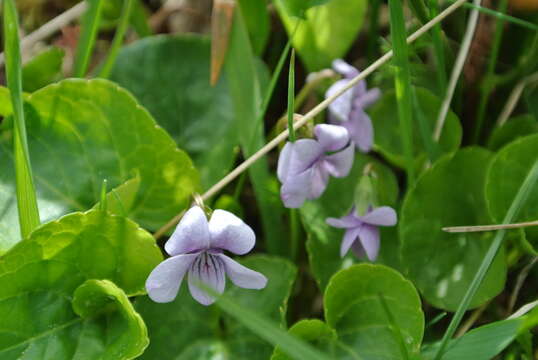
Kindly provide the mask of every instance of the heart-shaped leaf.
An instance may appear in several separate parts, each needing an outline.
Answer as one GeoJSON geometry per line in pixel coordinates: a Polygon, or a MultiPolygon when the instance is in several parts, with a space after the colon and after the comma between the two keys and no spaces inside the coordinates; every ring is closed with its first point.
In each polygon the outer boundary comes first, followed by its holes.
{"type": "MultiPolygon", "coordinates": [[[[170,136],[161,128],[157,126],[147,111],[140,107],[131,95],[113,83],[105,80],[66,80],[57,84],[45,87],[28,97],[26,109],[28,141],[39,204],[41,220],[46,221],[75,210],[87,210],[98,201],[103,179],[108,179],[109,188],[113,188],[139,175],[140,179],[140,189],[129,216],[147,228],[154,229],[162,225],[187,205],[192,194],[199,189],[198,175],[187,155],[177,148],[170,136]]],[[[0,191],[7,194],[0,197],[0,253],[7,250],[19,240],[17,213],[14,195],[14,175],[11,165],[11,133],[6,131],[0,140],[0,157],[4,171],[0,172],[0,191]]]]}
{"type": "MultiPolygon", "coordinates": [[[[448,233],[441,230],[445,226],[478,225],[489,224],[490,220],[486,208],[484,193],[486,170],[491,160],[491,152],[480,148],[469,148],[444,157],[439,160],[419,178],[415,186],[407,193],[402,208],[399,228],[402,247],[402,263],[408,274],[428,302],[437,307],[452,311],[456,310],[475,275],[492,241],[492,233],[448,233]]],[[[471,307],[479,306],[496,295],[503,289],[506,276],[506,265],[504,257],[504,248],[501,248],[471,303],[471,307]]]]}

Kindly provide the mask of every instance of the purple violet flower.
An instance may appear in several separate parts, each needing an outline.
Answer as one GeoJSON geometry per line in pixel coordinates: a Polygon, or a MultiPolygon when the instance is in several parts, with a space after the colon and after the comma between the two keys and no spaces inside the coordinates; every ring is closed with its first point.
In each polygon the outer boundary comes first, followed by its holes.
{"type": "Polygon", "coordinates": [[[223,210],[215,210],[208,223],[204,210],[197,206],[193,206],[185,214],[172,235],[165,245],[165,250],[171,257],[159,264],[151,273],[146,281],[146,288],[149,296],[153,301],[161,303],[173,301],[177,295],[184,275],[188,272],[188,284],[192,297],[203,305],[210,305],[216,300],[195,284],[203,283],[220,293],[224,292],[225,284],[225,274],[239,287],[251,289],[263,289],[268,281],[264,275],[245,267],[223,254],[224,250],[240,255],[247,254],[255,245],[255,235],[252,229],[239,218],[231,213],[223,210]]]}
{"type": "MultiPolygon", "coordinates": [[[[369,151],[373,144],[374,132],[372,123],[370,118],[364,109],[376,102],[380,96],[380,90],[377,88],[367,90],[366,81],[362,80],[352,88],[347,91],[330,104],[328,108],[329,120],[330,123],[344,126],[349,132],[351,139],[356,145],[359,150],[365,153],[369,151]]],[[[330,97],[343,87],[347,85],[350,80],[359,75],[359,71],[354,67],[339,59],[333,61],[333,69],[345,77],[335,83],[326,91],[326,97],[330,97]]]]}
{"type": "Polygon", "coordinates": [[[397,220],[396,212],[390,207],[385,206],[373,209],[371,207],[368,212],[362,216],[358,216],[354,206],[351,210],[349,214],[341,218],[327,218],[325,222],[334,227],[346,229],[341,246],[340,252],[341,258],[351,249],[359,257],[367,256],[370,261],[374,261],[377,258],[380,246],[380,239],[378,226],[392,226],[396,224],[397,220]],[[358,237],[361,242],[356,242],[358,237]]]}
{"type": "Polygon", "coordinates": [[[287,208],[300,208],[305,200],[318,198],[325,190],[328,183],[329,175],[336,177],[343,177],[347,176],[353,164],[354,152],[354,145],[350,140],[348,132],[344,127],[325,124],[320,124],[315,126],[314,130],[317,140],[311,139],[301,139],[294,142],[287,142],[279,156],[277,172],[278,178],[282,184],[281,191],[281,198],[287,208]]]}

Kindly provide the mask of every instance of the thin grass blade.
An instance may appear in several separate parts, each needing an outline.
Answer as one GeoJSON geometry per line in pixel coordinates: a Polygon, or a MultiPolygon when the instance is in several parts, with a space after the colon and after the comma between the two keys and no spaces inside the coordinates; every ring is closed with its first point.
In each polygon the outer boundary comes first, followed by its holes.
{"type": "Polygon", "coordinates": [[[14,161],[16,176],[16,184],[17,202],[20,226],[22,238],[26,238],[40,223],[36,193],[32,174],[32,170],[28,148],[22,94],[22,69],[19,36],[18,31],[19,27],[17,11],[13,0],[4,0],[3,5],[4,35],[4,47],[6,70],[7,83],[10,93],[12,103],[14,122],[13,120],[14,146],[14,161]]]}
{"type": "Polygon", "coordinates": [[[77,46],[74,68],[74,77],[84,77],[87,71],[97,35],[102,12],[104,1],[102,0],[86,0],[88,3],[88,7],[82,19],[82,33],[77,46]]]}
{"type": "Polygon", "coordinates": [[[124,38],[130,23],[130,20],[133,8],[135,4],[135,0],[124,0],[123,5],[122,12],[120,17],[119,24],[110,48],[109,53],[99,73],[99,77],[103,78],[107,78],[109,77],[118,54],[120,48],[123,43],[124,38]]]}

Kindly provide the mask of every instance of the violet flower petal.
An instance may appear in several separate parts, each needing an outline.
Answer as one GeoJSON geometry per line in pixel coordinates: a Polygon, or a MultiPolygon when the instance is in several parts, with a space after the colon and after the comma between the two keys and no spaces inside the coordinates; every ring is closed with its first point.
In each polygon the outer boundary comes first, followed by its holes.
{"type": "Polygon", "coordinates": [[[189,253],[208,248],[210,237],[207,219],[203,210],[197,206],[193,206],[185,213],[172,235],[165,245],[165,249],[168,254],[172,256],[180,254],[189,253]]]}
{"type": "Polygon", "coordinates": [[[361,221],[367,224],[381,226],[394,226],[397,222],[397,215],[394,209],[390,207],[386,206],[382,206],[373,210],[369,212],[363,216],[359,217],[361,221]]]}
{"type": "Polygon", "coordinates": [[[215,210],[212,215],[208,225],[210,234],[210,247],[213,249],[223,249],[239,255],[246,254],[254,247],[256,238],[253,230],[238,217],[230,212],[222,210],[215,210]]]}
{"type": "Polygon", "coordinates": [[[341,59],[336,59],[332,62],[332,66],[334,70],[347,78],[353,78],[357,76],[358,76],[359,72],[356,68],[341,59]]]}
{"type": "Polygon", "coordinates": [[[283,184],[280,191],[280,195],[285,207],[290,208],[297,208],[301,207],[305,200],[310,196],[311,192],[311,182],[313,170],[309,169],[302,173],[289,177],[283,184]]]}
{"type": "Polygon", "coordinates": [[[188,280],[189,289],[193,298],[203,305],[211,305],[216,299],[198,286],[198,283],[202,283],[211,288],[217,293],[222,294],[225,287],[225,272],[224,265],[221,260],[216,256],[205,252],[200,254],[189,269],[188,280]]]}
{"type": "Polygon", "coordinates": [[[363,258],[367,258],[367,255],[360,241],[355,241],[352,246],[351,249],[353,253],[354,253],[356,257],[361,259],[363,258]]]}
{"type": "Polygon", "coordinates": [[[289,178],[297,174],[301,173],[310,168],[323,153],[323,148],[318,142],[312,139],[299,139],[292,144],[291,154],[285,178],[281,181],[284,182],[289,178]]]}
{"type": "MultiPolygon", "coordinates": [[[[333,121],[344,122],[348,120],[352,107],[352,103],[354,95],[354,89],[350,89],[345,92],[339,97],[334,100],[328,107],[329,114],[330,114],[333,121]]],[[[340,79],[333,84],[326,92],[325,97],[328,98],[332,96],[342,88],[347,85],[349,81],[346,79],[340,79]]]]}
{"type": "Polygon", "coordinates": [[[365,108],[370,106],[374,103],[380,98],[381,94],[381,92],[379,88],[372,88],[364,93],[363,95],[355,100],[354,105],[356,107],[365,108]]]}
{"type": "Polygon", "coordinates": [[[328,218],[326,219],[326,223],[334,227],[339,228],[351,228],[359,226],[363,223],[358,219],[351,213],[341,218],[328,218]]]}
{"type": "Polygon", "coordinates": [[[252,289],[261,289],[265,287],[267,283],[267,278],[260,273],[252,270],[238,263],[232,259],[227,256],[222,254],[216,255],[221,259],[224,265],[226,273],[230,279],[235,285],[243,288],[252,289]]]}
{"type": "Polygon", "coordinates": [[[342,149],[349,143],[350,137],[347,129],[341,126],[335,125],[323,124],[319,124],[314,127],[314,132],[318,141],[321,145],[325,153],[326,152],[332,152],[337,151],[342,149]]]}
{"type": "Polygon", "coordinates": [[[185,254],[171,257],[162,262],[151,272],[146,281],[145,286],[149,297],[154,301],[160,303],[164,303],[173,301],[177,295],[179,289],[183,278],[186,272],[199,254],[185,254]]]}
{"type": "Polygon", "coordinates": [[[377,257],[379,251],[380,243],[379,229],[377,227],[366,224],[362,226],[358,235],[361,243],[366,253],[369,260],[374,262],[377,257]]]}
{"type": "Polygon", "coordinates": [[[310,192],[306,198],[311,200],[319,198],[322,195],[326,188],[328,184],[329,178],[329,174],[325,168],[324,168],[322,163],[317,163],[312,169],[312,173],[310,187],[310,192]]]}
{"type": "Polygon", "coordinates": [[[294,146],[292,142],[286,142],[279,155],[277,167],[277,176],[280,182],[284,182],[288,175],[293,150],[294,146]]]}
{"type": "Polygon", "coordinates": [[[355,144],[359,150],[365,153],[369,151],[372,148],[374,135],[372,122],[369,116],[360,108],[357,108],[352,111],[351,118],[348,122],[342,123],[342,126],[346,127],[346,128],[350,134],[351,139],[355,144]]]}
{"type": "Polygon", "coordinates": [[[355,152],[355,145],[352,143],[345,149],[333,154],[325,156],[322,165],[328,173],[338,178],[345,177],[348,175],[353,165],[354,158],[355,152]]]}
{"type": "Polygon", "coordinates": [[[346,230],[346,231],[344,235],[340,250],[340,257],[344,257],[359,235],[360,231],[360,228],[353,228],[346,230]]]}

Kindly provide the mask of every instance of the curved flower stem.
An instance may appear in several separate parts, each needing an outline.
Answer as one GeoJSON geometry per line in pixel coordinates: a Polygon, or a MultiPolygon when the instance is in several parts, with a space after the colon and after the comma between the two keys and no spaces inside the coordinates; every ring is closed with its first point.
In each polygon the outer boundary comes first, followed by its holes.
{"type": "MultiPolygon", "coordinates": [[[[294,129],[298,129],[324,110],[336,99],[348,90],[367,77],[392,58],[394,52],[391,50],[378,59],[363,71],[359,75],[352,79],[332,96],[327,98],[312,109],[306,114],[294,122],[294,129]]],[[[285,130],[235,168],[227,175],[215,184],[202,195],[202,200],[207,200],[216,194],[247,169],[260,158],[278,146],[278,144],[287,139],[289,134],[288,130],[285,130]]],[[[464,4],[468,0],[458,0],[407,38],[407,43],[412,43],[464,4]]],[[[184,210],[163,226],[158,231],[154,233],[154,237],[158,239],[179,222],[184,212],[184,210]]]]}
{"type": "MultiPolygon", "coordinates": [[[[434,131],[434,140],[439,141],[454,93],[457,83],[462,71],[468,54],[478,21],[479,12],[477,9],[473,9],[470,13],[465,34],[456,59],[454,67],[453,67],[447,90],[437,120],[436,127],[434,131]]],[[[481,5],[481,0],[474,0],[473,3],[476,7],[481,5]]]]}

